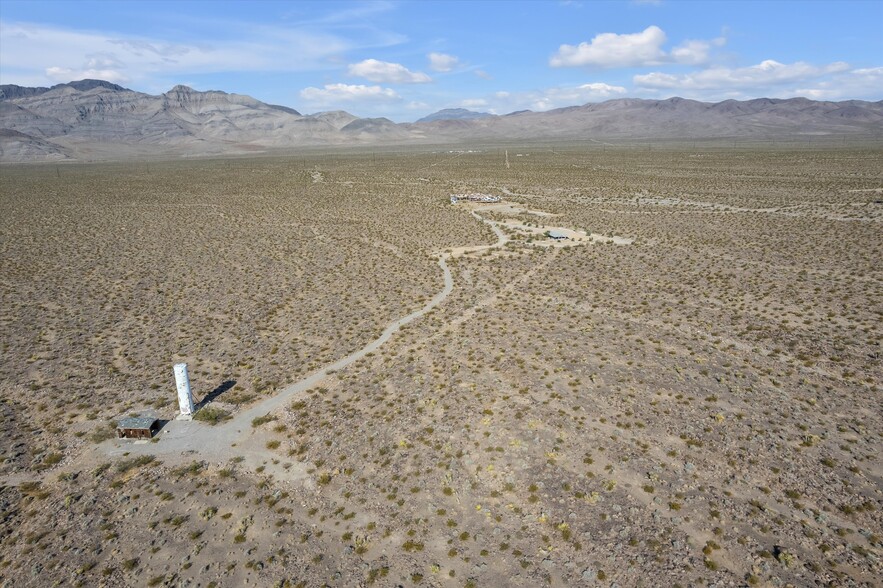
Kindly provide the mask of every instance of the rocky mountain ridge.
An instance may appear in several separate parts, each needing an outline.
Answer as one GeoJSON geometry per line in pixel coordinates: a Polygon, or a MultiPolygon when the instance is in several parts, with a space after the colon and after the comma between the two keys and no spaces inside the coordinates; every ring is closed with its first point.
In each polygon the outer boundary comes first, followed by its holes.
{"type": "Polygon", "coordinates": [[[871,140],[883,138],[883,101],[820,102],[804,98],[751,100],[708,103],[678,98],[664,100],[620,99],[541,112],[524,111],[497,116],[457,109],[436,113],[415,123],[398,124],[384,118],[361,118],[341,110],[305,115],[290,107],[267,104],[249,96],[218,91],[198,91],[179,85],[160,95],[143,94],[103,80],[83,80],[46,88],[0,87],[0,152],[1,162],[109,159],[144,156],[202,156],[321,146],[393,145],[463,143],[530,140],[575,141],[759,138],[781,139],[818,136],[840,136],[871,140]]]}

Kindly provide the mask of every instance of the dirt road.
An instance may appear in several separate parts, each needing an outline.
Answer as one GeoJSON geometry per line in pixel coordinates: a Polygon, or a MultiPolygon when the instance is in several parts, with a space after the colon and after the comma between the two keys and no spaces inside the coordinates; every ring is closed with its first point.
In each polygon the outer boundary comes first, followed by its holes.
{"type": "Polygon", "coordinates": [[[236,457],[244,458],[241,464],[249,470],[262,466],[265,472],[287,479],[309,480],[309,476],[299,464],[273,462],[273,456],[263,445],[266,434],[252,427],[253,419],[266,415],[292,402],[296,397],[317,386],[331,373],[345,368],[379,349],[403,326],[424,316],[443,302],[453,290],[454,280],[446,260],[463,255],[504,247],[510,239],[499,227],[509,225],[486,219],[472,209],[472,216],[490,227],[498,239],[494,244],[458,247],[438,255],[438,264],[443,273],[443,288],[421,308],[389,323],[379,336],[358,350],[316,371],[283,389],[278,393],[237,414],[230,420],[214,426],[197,421],[169,421],[153,443],[135,443],[125,440],[109,440],[99,446],[99,451],[109,456],[136,455],[145,454],[159,456],[168,461],[191,461],[197,458],[220,462],[236,457]]]}

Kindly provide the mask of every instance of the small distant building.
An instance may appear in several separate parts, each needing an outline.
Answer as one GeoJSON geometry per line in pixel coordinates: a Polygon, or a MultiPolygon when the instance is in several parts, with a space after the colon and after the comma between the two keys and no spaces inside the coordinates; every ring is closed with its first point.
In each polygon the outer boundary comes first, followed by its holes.
{"type": "Polygon", "coordinates": [[[550,239],[557,240],[561,240],[568,239],[567,235],[559,231],[555,230],[550,230],[545,233],[550,239]]]}
{"type": "Polygon", "coordinates": [[[141,439],[151,439],[159,428],[159,422],[156,418],[148,417],[130,417],[119,420],[117,431],[118,438],[141,439]]]}
{"type": "Polygon", "coordinates": [[[452,194],[450,198],[453,205],[462,200],[468,202],[489,203],[497,203],[501,201],[501,197],[488,194],[476,193],[467,193],[463,194],[452,194]]]}

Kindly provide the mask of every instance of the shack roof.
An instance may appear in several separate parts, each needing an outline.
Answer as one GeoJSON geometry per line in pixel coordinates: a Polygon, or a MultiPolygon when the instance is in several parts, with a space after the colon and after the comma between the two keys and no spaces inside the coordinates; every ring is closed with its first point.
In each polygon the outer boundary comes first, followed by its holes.
{"type": "Polygon", "coordinates": [[[151,429],[158,419],[151,417],[129,417],[121,419],[118,423],[118,428],[123,429],[151,429]]]}
{"type": "Polygon", "coordinates": [[[550,238],[557,239],[564,239],[568,238],[566,234],[562,232],[557,230],[552,229],[548,231],[547,232],[547,233],[550,238]]]}

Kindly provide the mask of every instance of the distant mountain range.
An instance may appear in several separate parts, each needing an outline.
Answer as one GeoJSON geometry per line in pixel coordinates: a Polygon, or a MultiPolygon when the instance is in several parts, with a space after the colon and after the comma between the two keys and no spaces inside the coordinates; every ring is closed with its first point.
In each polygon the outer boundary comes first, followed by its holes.
{"type": "Polygon", "coordinates": [[[841,136],[868,140],[883,139],[883,101],[822,102],[805,99],[763,99],[707,103],[677,98],[663,100],[621,99],[542,112],[522,111],[501,116],[458,109],[445,109],[413,123],[396,123],[384,118],[360,118],[342,110],[305,115],[292,108],[264,103],[248,96],[217,91],[200,92],[180,85],[161,95],[146,95],[103,80],[83,80],[46,88],[30,88],[13,85],[0,85],[0,162],[113,159],[142,156],[196,156],[254,152],[312,146],[403,145],[489,142],[529,140],[564,141],[760,138],[786,139],[813,136],[841,136]]]}
{"type": "Polygon", "coordinates": [[[455,108],[451,109],[444,109],[417,120],[416,123],[431,122],[439,120],[469,120],[495,116],[489,113],[476,112],[461,108],[455,108]]]}

